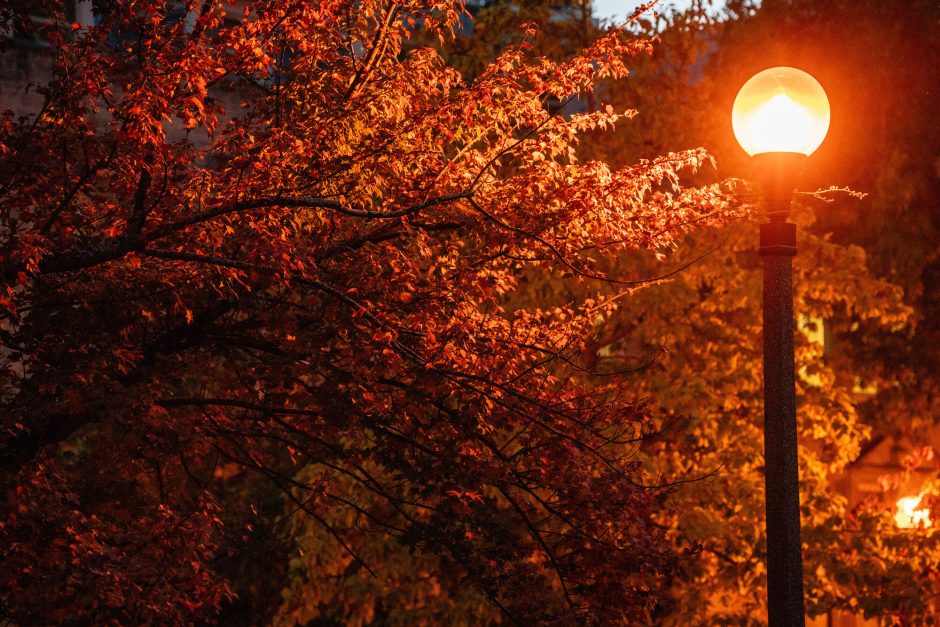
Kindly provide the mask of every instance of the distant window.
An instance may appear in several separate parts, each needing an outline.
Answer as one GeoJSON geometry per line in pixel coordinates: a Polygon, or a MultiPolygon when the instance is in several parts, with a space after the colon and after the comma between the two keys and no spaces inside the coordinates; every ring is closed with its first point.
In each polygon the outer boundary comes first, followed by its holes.
{"type": "Polygon", "coordinates": [[[898,527],[903,529],[923,527],[926,528],[932,526],[932,521],[930,517],[930,510],[921,504],[923,494],[918,494],[920,495],[904,497],[897,501],[897,510],[895,516],[895,520],[898,527]]]}
{"type": "MultiPolygon", "coordinates": [[[[827,347],[825,327],[825,322],[822,317],[799,314],[797,317],[797,329],[807,338],[809,342],[818,346],[822,355],[825,356],[827,347]]],[[[809,372],[805,366],[799,369],[798,374],[799,378],[806,384],[812,387],[822,387],[822,380],[819,374],[809,372]]]]}

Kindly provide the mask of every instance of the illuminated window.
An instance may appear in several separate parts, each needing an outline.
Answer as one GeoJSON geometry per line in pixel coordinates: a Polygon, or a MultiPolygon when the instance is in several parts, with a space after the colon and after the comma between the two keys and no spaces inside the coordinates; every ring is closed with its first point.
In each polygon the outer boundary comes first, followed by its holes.
{"type": "MultiPolygon", "coordinates": [[[[826,348],[826,336],[824,319],[820,317],[800,314],[797,317],[797,328],[809,341],[809,342],[818,346],[821,354],[825,356],[826,348]]],[[[806,367],[804,366],[798,370],[798,375],[803,382],[808,385],[814,387],[821,387],[822,383],[821,377],[817,374],[808,372],[806,367]]]]}
{"type": "Polygon", "coordinates": [[[898,527],[903,529],[923,527],[926,528],[932,526],[929,509],[920,507],[923,494],[915,496],[903,497],[897,501],[897,511],[895,515],[895,520],[898,527]]]}

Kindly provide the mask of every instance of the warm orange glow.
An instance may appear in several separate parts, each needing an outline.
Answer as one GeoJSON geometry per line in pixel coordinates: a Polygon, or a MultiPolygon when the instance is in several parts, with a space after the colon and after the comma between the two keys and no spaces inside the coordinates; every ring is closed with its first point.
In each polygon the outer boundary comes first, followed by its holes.
{"type": "Polygon", "coordinates": [[[926,508],[919,508],[923,495],[904,497],[897,501],[897,512],[895,516],[896,525],[900,528],[932,527],[932,522],[930,516],[930,510],[926,508]]]}
{"type": "Polygon", "coordinates": [[[809,74],[791,67],[775,67],[758,73],[746,82],[737,95],[732,109],[732,124],[735,135],[742,148],[751,155],[773,152],[793,152],[809,155],[820,146],[829,128],[830,112],[828,99],[821,85],[809,74]]]}

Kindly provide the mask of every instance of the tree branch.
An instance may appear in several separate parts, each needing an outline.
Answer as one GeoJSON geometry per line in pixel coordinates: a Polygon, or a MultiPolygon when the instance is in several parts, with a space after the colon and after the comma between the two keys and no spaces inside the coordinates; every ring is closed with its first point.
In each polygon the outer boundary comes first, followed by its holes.
{"type": "Polygon", "coordinates": [[[441,196],[395,211],[375,211],[351,209],[338,200],[324,197],[298,197],[274,196],[245,201],[240,201],[230,205],[202,212],[154,230],[147,239],[152,241],[190,226],[208,221],[222,216],[264,208],[275,207],[310,208],[325,208],[347,216],[371,219],[391,219],[407,216],[438,205],[450,203],[470,196],[470,192],[459,192],[441,196]]]}

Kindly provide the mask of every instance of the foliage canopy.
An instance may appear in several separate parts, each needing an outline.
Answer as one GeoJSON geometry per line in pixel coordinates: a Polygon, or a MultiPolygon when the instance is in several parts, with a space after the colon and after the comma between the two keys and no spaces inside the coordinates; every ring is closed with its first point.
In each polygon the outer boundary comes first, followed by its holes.
{"type": "Polygon", "coordinates": [[[0,137],[2,389],[2,609],[13,622],[186,622],[211,619],[238,594],[244,604],[263,586],[244,573],[262,573],[277,586],[284,566],[251,550],[284,541],[337,583],[294,606],[289,592],[281,617],[306,621],[326,609],[355,622],[423,606],[432,618],[443,586],[455,602],[523,622],[644,620],[680,559],[651,515],[664,495],[638,461],[622,454],[623,447],[656,431],[645,404],[618,378],[587,382],[579,351],[617,304],[596,294],[554,306],[506,306],[526,271],[555,272],[567,281],[595,285],[607,279],[603,263],[623,251],[666,247],[691,225],[720,223],[733,212],[719,186],[680,189],[677,176],[708,161],[701,149],[675,153],[620,168],[578,159],[578,137],[630,118],[609,108],[569,115],[550,114],[545,103],[588,92],[597,81],[625,76],[627,58],[646,51],[650,42],[613,30],[564,62],[531,55],[524,44],[508,48],[468,81],[429,48],[404,46],[419,29],[445,40],[461,16],[457,1],[250,1],[236,17],[224,3],[100,2],[97,26],[69,25],[56,2],[37,3],[51,19],[33,22],[37,4],[9,3],[0,14],[0,28],[30,34],[43,44],[53,71],[35,111],[3,111],[0,137]],[[415,566],[407,577],[373,561],[377,538],[415,566]],[[369,598],[372,576],[391,582],[371,610],[342,600],[369,598]],[[295,527],[298,516],[317,530],[295,527]]]}

